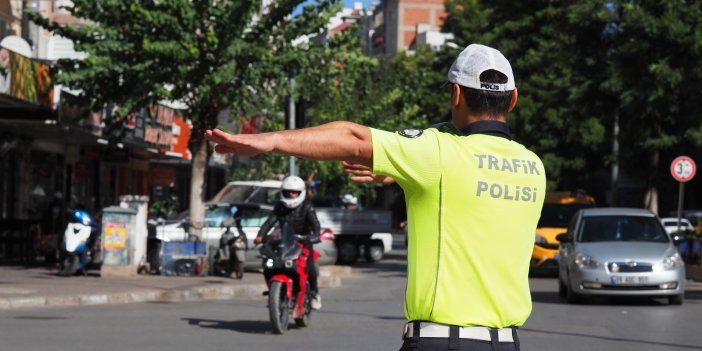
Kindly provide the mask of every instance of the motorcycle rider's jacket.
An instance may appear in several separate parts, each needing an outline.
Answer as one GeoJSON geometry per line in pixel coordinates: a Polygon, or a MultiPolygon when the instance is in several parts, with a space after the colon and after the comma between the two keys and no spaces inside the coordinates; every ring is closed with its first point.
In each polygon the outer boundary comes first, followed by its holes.
{"type": "Polygon", "coordinates": [[[393,177],[404,191],[408,210],[408,272],[405,299],[405,314],[409,321],[428,321],[449,325],[501,328],[522,325],[530,314],[532,307],[528,276],[529,265],[535,238],[534,234],[543,204],[546,186],[544,167],[538,156],[513,140],[506,124],[496,121],[477,121],[459,130],[449,122],[425,130],[405,129],[395,133],[372,129],[373,158],[372,173],[393,177]]]}
{"type": "Polygon", "coordinates": [[[279,202],[274,208],[273,212],[259,230],[258,236],[266,236],[277,223],[282,222],[286,222],[292,225],[296,234],[308,236],[306,247],[311,248],[312,244],[320,241],[319,237],[321,229],[316,213],[312,205],[309,201],[305,201],[299,206],[292,209],[288,208],[279,202]]]}

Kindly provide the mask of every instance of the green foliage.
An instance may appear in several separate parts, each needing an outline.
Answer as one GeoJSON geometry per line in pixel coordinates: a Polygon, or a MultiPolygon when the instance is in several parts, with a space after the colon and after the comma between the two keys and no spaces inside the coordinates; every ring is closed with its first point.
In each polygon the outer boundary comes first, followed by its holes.
{"type": "MultiPolygon", "coordinates": [[[[307,102],[306,121],[309,126],[340,120],[350,121],[375,128],[392,131],[402,128],[415,127],[424,128],[445,118],[448,107],[448,90],[440,92],[438,88],[445,80],[446,67],[437,68],[437,55],[429,49],[420,49],[414,54],[399,53],[391,62],[381,62],[364,54],[361,42],[356,35],[356,28],[352,28],[331,38],[322,57],[307,56],[310,64],[304,65],[305,69],[298,72],[296,79],[300,87],[297,92],[299,98],[307,102]]],[[[305,178],[314,172],[321,182],[319,192],[323,196],[335,196],[348,192],[358,195],[363,193],[371,197],[373,185],[351,183],[338,162],[326,162],[299,160],[300,175],[305,178]]],[[[254,162],[260,169],[255,172],[243,170],[235,174],[236,179],[264,179],[287,173],[287,158],[273,155],[261,155],[256,157],[254,162]]],[[[282,117],[275,121],[268,120],[265,127],[270,130],[285,129],[282,117]]]]}
{"type": "Polygon", "coordinates": [[[250,87],[262,94],[273,94],[273,85],[284,89],[289,67],[303,63],[312,47],[297,47],[292,45],[291,40],[305,34],[315,33],[326,23],[332,10],[338,9],[337,0],[322,0],[306,7],[299,16],[291,17],[292,10],[303,0],[276,0],[268,13],[261,15],[261,1],[172,0],[164,1],[116,0],[76,0],[67,8],[73,15],[87,21],[84,26],[57,26],[35,13],[28,13],[31,19],[57,34],[74,40],[77,50],[88,54],[85,60],[60,60],[58,64],[60,69],[59,82],[72,88],[82,90],[82,95],[95,109],[112,102],[121,107],[117,114],[123,115],[138,107],[162,100],[181,100],[188,106],[187,115],[194,123],[194,135],[199,135],[206,129],[215,127],[217,114],[228,107],[235,107],[236,112],[245,113],[267,107],[260,104],[272,100],[250,94],[250,87]]]}
{"type": "Polygon", "coordinates": [[[516,110],[510,117],[513,131],[519,140],[542,156],[546,167],[550,188],[572,188],[593,181],[587,176],[613,161],[610,147],[615,116],[620,120],[620,163],[633,174],[643,167],[654,167],[649,171],[655,174],[663,169],[655,162],[658,153],[700,144],[702,132],[702,119],[693,102],[700,98],[702,70],[698,63],[702,58],[702,4],[698,1],[676,1],[662,0],[640,1],[620,0],[606,1],[596,0],[558,1],[536,0],[515,2],[503,0],[487,1],[454,0],[447,3],[449,13],[444,30],[454,34],[458,43],[482,42],[499,48],[512,62],[520,97],[516,110]]]}

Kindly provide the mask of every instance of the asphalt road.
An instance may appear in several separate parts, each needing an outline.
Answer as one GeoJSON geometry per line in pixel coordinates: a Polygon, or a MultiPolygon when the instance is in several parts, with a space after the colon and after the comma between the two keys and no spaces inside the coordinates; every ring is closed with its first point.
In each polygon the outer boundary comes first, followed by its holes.
{"type": "MultiPolygon", "coordinates": [[[[284,335],[272,335],[267,316],[266,301],[262,299],[176,303],[146,303],[122,305],[88,306],[60,309],[10,310],[0,312],[0,351],[25,350],[104,350],[159,350],[398,350],[403,322],[402,299],[405,283],[404,256],[401,252],[376,265],[361,264],[353,270],[359,273],[353,278],[344,278],[342,287],[323,290],[323,309],[314,314],[310,327],[299,329],[293,327],[284,335]]],[[[702,350],[702,334],[699,322],[702,314],[702,292],[688,293],[684,306],[668,306],[663,300],[641,299],[594,300],[584,305],[568,305],[558,298],[556,280],[552,278],[532,278],[534,309],[531,317],[521,331],[522,350],[557,351],[590,351],[594,350],[649,351],[702,350]]]]}

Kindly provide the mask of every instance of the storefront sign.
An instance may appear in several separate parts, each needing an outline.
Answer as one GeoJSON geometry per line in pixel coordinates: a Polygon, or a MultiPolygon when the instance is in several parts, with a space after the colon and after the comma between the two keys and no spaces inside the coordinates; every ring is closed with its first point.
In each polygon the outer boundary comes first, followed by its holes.
{"type": "Polygon", "coordinates": [[[191,154],[188,148],[188,145],[192,128],[190,123],[176,113],[173,117],[173,124],[170,143],[169,144],[170,148],[163,148],[159,150],[167,155],[189,160],[191,159],[191,154]]]}
{"type": "Polygon", "coordinates": [[[160,146],[169,146],[171,141],[171,132],[161,129],[152,127],[147,125],[145,129],[144,141],[154,144],[158,144],[160,146]]]}
{"type": "Polygon", "coordinates": [[[46,64],[32,60],[26,57],[4,48],[0,48],[0,93],[9,95],[18,99],[49,108],[53,108],[53,84],[51,68],[46,64]]]}

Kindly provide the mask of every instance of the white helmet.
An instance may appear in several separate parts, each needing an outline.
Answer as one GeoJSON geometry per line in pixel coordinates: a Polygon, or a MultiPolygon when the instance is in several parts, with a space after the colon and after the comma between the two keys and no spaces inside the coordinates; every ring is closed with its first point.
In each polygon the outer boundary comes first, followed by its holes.
{"type": "Polygon", "coordinates": [[[306,197],[306,185],[304,181],[299,177],[295,176],[289,176],[282,180],[280,195],[281,201],[286,207],[291,209],[300,206],[304,201],[306,197]]]}

